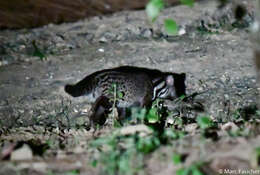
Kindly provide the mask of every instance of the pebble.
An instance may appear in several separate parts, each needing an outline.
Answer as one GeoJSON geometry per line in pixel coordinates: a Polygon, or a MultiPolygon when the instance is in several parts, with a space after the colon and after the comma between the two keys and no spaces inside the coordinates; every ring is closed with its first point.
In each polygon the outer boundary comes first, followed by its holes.
{"type": "Polygon", "coordinates": [[[99,52],[103,52],[106,51],[102,48],[99,48],[98,50],[99,52]]]}
{"type": "Polygon", "coordinates": [[[174,119],[172,118],[167,118],[166,123],[172,125],[174,124],[174,119]]]}
{"type": "Polygon", "coordinates": [[[24,110],[20,109],[17,111],[22,114],[25,112],[24,110]]]}
{"type": "Polygon", "coordinates": [[[117,35],[109,32],[107,32],[103,34],[102,35],[98,41],[102,43],[107,43],[108,42],[116,39],[117,35]]]}
{"type": "Polygon", "coordinates": [[[31,149],[28,145],[24,144],[22,147],[16,150],[11,153],[11,159],[12,161],[23,160],[31,160],[33,158],[33,154],[31,149]]]}
{"type": "Polygon", "coordinates": [[[225,75],[222,75],[221,78],[220,78],[223,83],[225,83],[227,79],[225,75]]]}
{"type": "Polygon", "coordinates": [[[190,133],[194,133],[198,127],[198,124],[196,123],[191,123],[193,124],[189,124],[185,126],[185,131],[189,132],[190,133]]]}
{"type": "Polygon", "coordinates": [[[152,29],[143,29],[140,34],[142,37],[147,38],[151,38],[153,34],[153,33],[152,29]]]}
{"type": "Polygon", "coordinates": [[[179,32],[178,30],[178,35],[180,36],[186,34],[186,32],[185,28],[180,28],[179,32]]]}
{"type": "Polygon", "coordinates": [[[8,61],[4,60],[2,61],[0,61],[0,66],[3,66],[8,64],[8,61]]]}
{"type": "Polygon", "coordinates": [[[227,131],[234,131],[238,130],[238,126],[234,123],[232,122],[228,122],[221,126],[221,129],[227,131]]]}
{"type": "Polygon", "coordinates": [[[101,43],[107,43],[108,41],[103,35],[98,41],[101,43]]]}
{"type": "Polygon", "coordinates": [[[224,94],[225,99],[229,99],[229,95],[228,94],[224,94]]]}

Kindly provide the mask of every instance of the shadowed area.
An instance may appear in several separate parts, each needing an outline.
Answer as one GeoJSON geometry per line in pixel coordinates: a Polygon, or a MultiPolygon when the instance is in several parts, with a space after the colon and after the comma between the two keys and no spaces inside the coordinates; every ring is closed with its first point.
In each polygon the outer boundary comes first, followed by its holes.
{"type": "MultiPolygon", "coordinates": [[[[144,8],[148,1],[149,0],[130,0],[132,1],[124,0],[72,0],[14,0],[10,1],[0,1],[0,14],[1,18],[0,23],[0,28],[29,28],[36,27],[44,25],[51,23],[58,23],[71,22],[76,21],[85,17],[88,17],[113,13],[117,11],[127,10],[142,9],[144,8]]],[[[179,0],[165,0],[166,4],[171,5],[179,4],[179,0]]]]}

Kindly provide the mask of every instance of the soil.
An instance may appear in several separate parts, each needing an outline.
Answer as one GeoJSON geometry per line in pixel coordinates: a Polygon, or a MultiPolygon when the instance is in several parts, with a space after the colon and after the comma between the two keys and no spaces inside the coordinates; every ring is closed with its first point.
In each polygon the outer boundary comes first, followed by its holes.
{"type": "MultiPolygon", "coordinates": [[[[219,137],[217,141],[209,140],[201,141],[201,136],[195,132],[176,142],[174,146],[162,146],[146,158],[144,172],[148,174],[173,174],[177,171],[168,153],[176,151],[190,155],[185,164],[198,160],[209,162],[204,167],[206,174],[214,174],[226,168],[237,170],[242,167],[249,170],[257,166],[253,160],[255,148],[260,146],[260,134],[257,123],[250,123],[250,119],[256,115],[256,101],[258,93],[256,86],[256,78],[248,26],[237,28],[231,25],[233,19],[231,6],[218,11],[216,1],[203,1],[198,3],[192,8],[185,6],[179,6],[165,9],[154,24],[148,22],[144,11],[125,11],[106,16],[95,17],[72,23],[66,23],[59,25],[51,24],[40,28],[15,30],[0,30],[0,111],[1,133],[0,140],[2,148],[25,141],[37,140],[41,145],[51,138],[56,142],[63,140],[64,150],[54,148],[44,157],[34,155],[33,160],[21,161],[0,161],[0,174],[21,172],[23,174],[45,174],[50,171],[61,175],[72,170],[79,170],[80,174],[98,174],[100,170],[89,165],[90,158],[87,143],[98,136],[104,136],[112,130],[113,126],[108,125],[97,131],[96,135],[85,129],[76,129],[87,123],[90,104],[84,103],[84,97],[73,98],[64,93],[64,85],[68,83],[74,83],[91,73],[102,69],[125,65],[153,68],[171,72],[186,73],[187,93],[204,92],[195,98],[204,106],[205,111],[190,114],[193,118],[203,114],[209,116],[222,127],[227,123],[233,123],[237,113],[247,120],[246,127],[255,134],[248,136],[229,137],[223,129],[219,131],[219,137]],[[168,36],[163,27],[163,21],[167,18],[173,18],[185,33],[177,36],[168,36]],[[211,27],[213,23],[220,26],[220,21],[225,17],[229,17],[224,27],[211,27]],[[200,21],[205,21],[205,26],[200,21]],[[203,31],[199,27],[205,27],[203,31]]],[[[245,6],[250,9],[252,5],[252,1],[246,2],[245,6]]],[[[245,24],[252,22],[249,14],[245,24]]],[[[173,102],[166,102],[170,106],[174,106],[173,102]]],[[[237,120],[235,125],[239,126],[237,120]]]]}

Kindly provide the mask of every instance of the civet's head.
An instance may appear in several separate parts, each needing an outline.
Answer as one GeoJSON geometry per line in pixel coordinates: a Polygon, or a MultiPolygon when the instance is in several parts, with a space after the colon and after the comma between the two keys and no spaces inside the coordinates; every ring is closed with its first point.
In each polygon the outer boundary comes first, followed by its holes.
{"type": "Polygon", "coordinates": [[[163,79],[158,80],[154,82],[154,92],[153,99],[158,98],[167,99],[172,100],[183,95],[186,95],[185,89],[186,91],[185,81],[186,77],[185,73],[178,74],[176,73],[166,73],[163,79]]]}

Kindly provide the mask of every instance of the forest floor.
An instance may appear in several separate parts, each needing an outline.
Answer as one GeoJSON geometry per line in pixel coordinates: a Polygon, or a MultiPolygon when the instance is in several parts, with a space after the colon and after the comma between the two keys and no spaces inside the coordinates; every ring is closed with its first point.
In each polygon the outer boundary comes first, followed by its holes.
{"type": "MultiPolygon", "coordinates": [[[[40,28],[16,30],[0,30],[0,170],[0,174],[118,174],[183,174],[187,171],[204,174],[260,174],[257,168],[260,162],[260,141],[259,112],[256,107],[257,93],[255,72],[248,25],[251,21],[250,15],[246,16],[244,21],[236,26],[230,6],[219,10],[215,1],[201,1],[192,8],[185,6],[179,6],[165,9],[153,25],[148,22],[145,11],[126,11],[107,16],[94,17],[77,22],[58,25],[51,24],[40,28]],[[163,139],[145,125],[125,125],[119,128],[109,122],[95,132],[85,129],[91,105],[84,103],[84,98],[73,98],[64,93],[64,85],[68,83],[74,83],[91,73],[95,71],[122,65],[128,65],[151,68],[179,73],[183,72],[187,74],[186,82],[188,94],[203,92],[195,97],[204,107],[204,112],[184,111],[176,117],[171,116],[168,124],[163,131],[165,135],[163,139]],[[169,36],[164,32],[163,23],[165,18],[173,18],[180,26],[185,33],[177,36],[169,36]],[[209,121],[198,121],[199,117],[209,121]]],[[[174,106],[173,102],[168,101],[165,105],[174,106]]],[[[250,1],[245,4],[250,9],[250,1]]]]}

